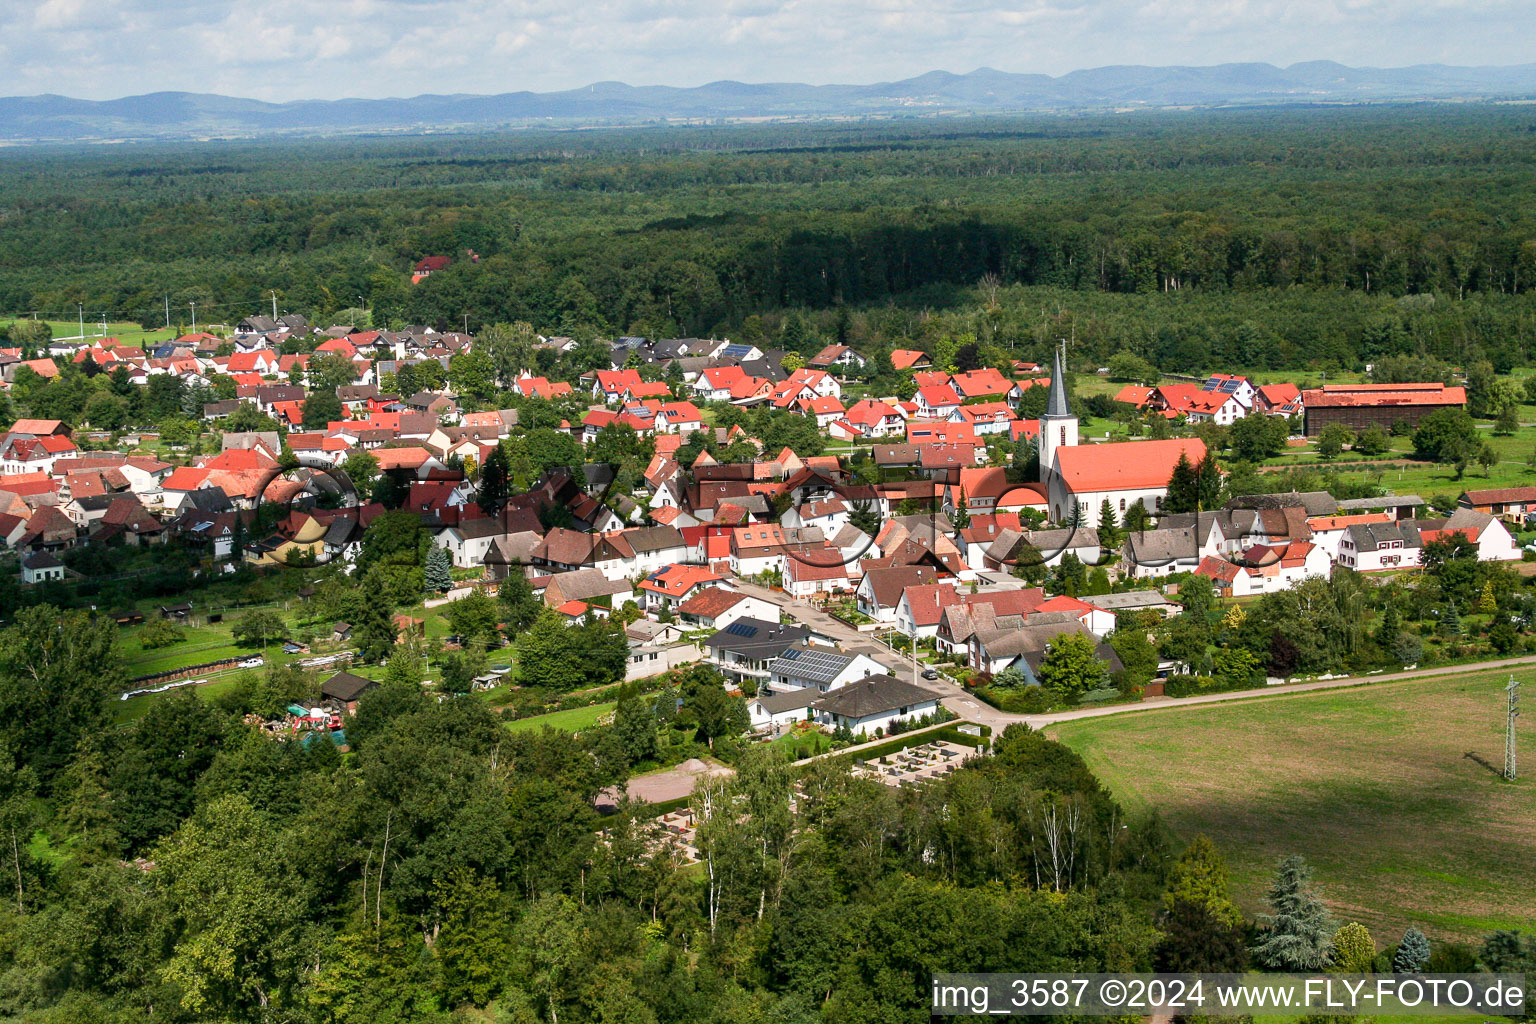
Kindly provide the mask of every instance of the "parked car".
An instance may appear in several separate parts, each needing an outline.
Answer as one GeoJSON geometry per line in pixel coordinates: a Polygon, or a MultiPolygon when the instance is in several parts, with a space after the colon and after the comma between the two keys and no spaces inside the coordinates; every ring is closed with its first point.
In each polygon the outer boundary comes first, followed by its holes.
{"type": "Polygon", "coordinates": [[[940,673],[935,669],[930,668],[925,670],[921,673],[923,679],[934,680],[938,678],[940,673]]]}
{"type": "Polygon", "coordinates": [[[238,667],[245,669],[262,667],[264,664],[264,659],[260,656],[243,659],[238,663],[238,667]]]}

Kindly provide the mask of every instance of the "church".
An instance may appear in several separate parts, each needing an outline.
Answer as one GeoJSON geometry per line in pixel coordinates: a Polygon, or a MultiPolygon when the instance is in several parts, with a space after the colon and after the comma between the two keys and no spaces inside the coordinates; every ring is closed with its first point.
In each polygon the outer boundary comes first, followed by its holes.
{"type": "Polygon", "coordinates": [[[1206,447],[1198,437],[1079,445],[1079,419],[1072,413],[1064,379],[1062,353],[1056,352],[1046,409],[1040,419],[1038,453],[1041,483],[1045,486],[1051,521],[1063,525],[1074,522],[1081,527],[1097,528],[1102,504],[1107,498],[1121,523],[1127,510],[1139,502],[1153,515],[1158,515],[1172,474],[1181,454],[1193,465],[1205,457],[1206,447]]]}

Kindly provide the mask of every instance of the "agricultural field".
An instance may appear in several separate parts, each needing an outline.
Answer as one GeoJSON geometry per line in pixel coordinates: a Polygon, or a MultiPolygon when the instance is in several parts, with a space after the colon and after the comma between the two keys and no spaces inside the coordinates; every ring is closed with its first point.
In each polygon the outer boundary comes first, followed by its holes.
{"type": "Polygon", "coordinates": [[[617,706],[616,702],[603,703],[514,720],[506,723],[506,728],[514,732],[529,731],[536,731],[546,727],[563,732],[574,732],[593,726],[603,717],[612,714],[617,706]]]}
{"type": "MultiPolygon", "coordinates": [[[[1181,843],[1205,833],[1223,850],[1233,874],[1234,893],[1248,914],[1263,911],[1262,896],[1279,859],[1295,851],[1309,858],[1322,894],[1340,921],[1359,920],[1383,943],[1396,940],[1408,924],[1417,925],[1433,939],[1472,940],[1493,929],[1536,927],[1536,772],[1510,784],[1488,767],[1502,767],[1506,673],[1484,673],[1064,723],[1047,732],[1077,751],[1126,809],[1141,814],[1157,811],[1181,843]]],[[[1529,746],[1534,733],[1527,717],[1521,731],[1529,746]]]]}

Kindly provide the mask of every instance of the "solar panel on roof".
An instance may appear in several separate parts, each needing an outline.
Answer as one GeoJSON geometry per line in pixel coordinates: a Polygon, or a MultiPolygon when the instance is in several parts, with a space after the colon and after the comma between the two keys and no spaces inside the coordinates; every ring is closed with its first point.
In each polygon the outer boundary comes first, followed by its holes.
{"type": "Polygon", "coordinates": [[[756,635],[757,631],[756,627],[750,626],[740,622],[736,622],[726,627],[725,632],[732,635],[746,637],[751,637],[756,635]]]}

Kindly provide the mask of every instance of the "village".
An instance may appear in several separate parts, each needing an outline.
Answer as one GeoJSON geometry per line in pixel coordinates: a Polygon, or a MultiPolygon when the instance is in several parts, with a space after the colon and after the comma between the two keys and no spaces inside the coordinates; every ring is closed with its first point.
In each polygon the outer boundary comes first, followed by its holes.
{"type": "MultiPolygon", "coordinates": [[[[452,568],[454,593],[493,593],[516,573],[541,603],[569,624],[614,616],[624,622],[630,682],[702,662],[747,700],[752,731],[769,737],[797,727],[868,740],[984,706],[959,696],[980,679],[1036,688],[1061,676],[1049,663],[1080,642],[1094,659],[1077,697],[1159,698],[1169,680],[1201,671],[1193,659],[1162,656],[1130,673],[1111,640],[1181,614],[1180,589],[1196,578],[1222,600],[1260,597],[1344,570],[1381,575],[1417,568],[1429,544],[1458,539],[1483,563],[1521,560],[1516,536],[1536,502],[1536,487],[1466,490],[1453,511],[1435,511],[1417,494],[1340,499],[1324,491],[1238,494],[1208,503],[1201,475],[1220,472],[1200,435],[1089,441],[1072,406],[1064,358],[951,372],[913,349],[888,354],[909,395],[851,397],[872,357],[833,343],[809,359],[724,340],[617,338],[607,367],[552,381],[524,365],[498,384],[528,402],[522,408],[481,409],[446,386],[457,360],[477,352],[474,336],[425,328],[313,330],[302,317],[250,316],[225,336],[199,331],[145,350],[108,340],[50,342],[45,353],[0,352],[0,376],[14,389],[81,369],[144,389],[169,376],[187,395],[228,393],[197,410],[220,449],[203,455],[144,431],[104,432],[54,419],[18,418],[0,440],[0,534],[24,587],[67,586],[84,578],[67,564],[77,548],[138,549],[175,544],[204,550],[212,579],[238,564],[272,571],[355,562],[371,523],[388,509],[409,509],[452,568]],[[506,443],[538,429],[567,439],[563,465],[507,465],[506,443]],[[770,446],[750,431],[744,413],[765,411],[773,424],[794,421],[796,443],[770,446]],[[615,452],[643,452],[644,466],[605,462],[615,452]],[[410,394],[392,393],[402,381],[424,382],[410,394]]],[[[1188,427],[1266,417],[1302,438],[1339,428],[1410,430],[1429,415],[1466,407],[1466,389],[1437,383],[1276,386],[1218,372],[1203,381],[1125,386],[1113,398],[1129,415],[1188,427]]],[[[294,708],[305,727],[334,729],[375,681],[342,670],[321,688],[329,708],[294,708]]],[[[571,339],[538,337],[544,366],[576,346],[571,339]]],[[[476,680],[487,689],[507,683],[505,666],[476,680]]]]}

